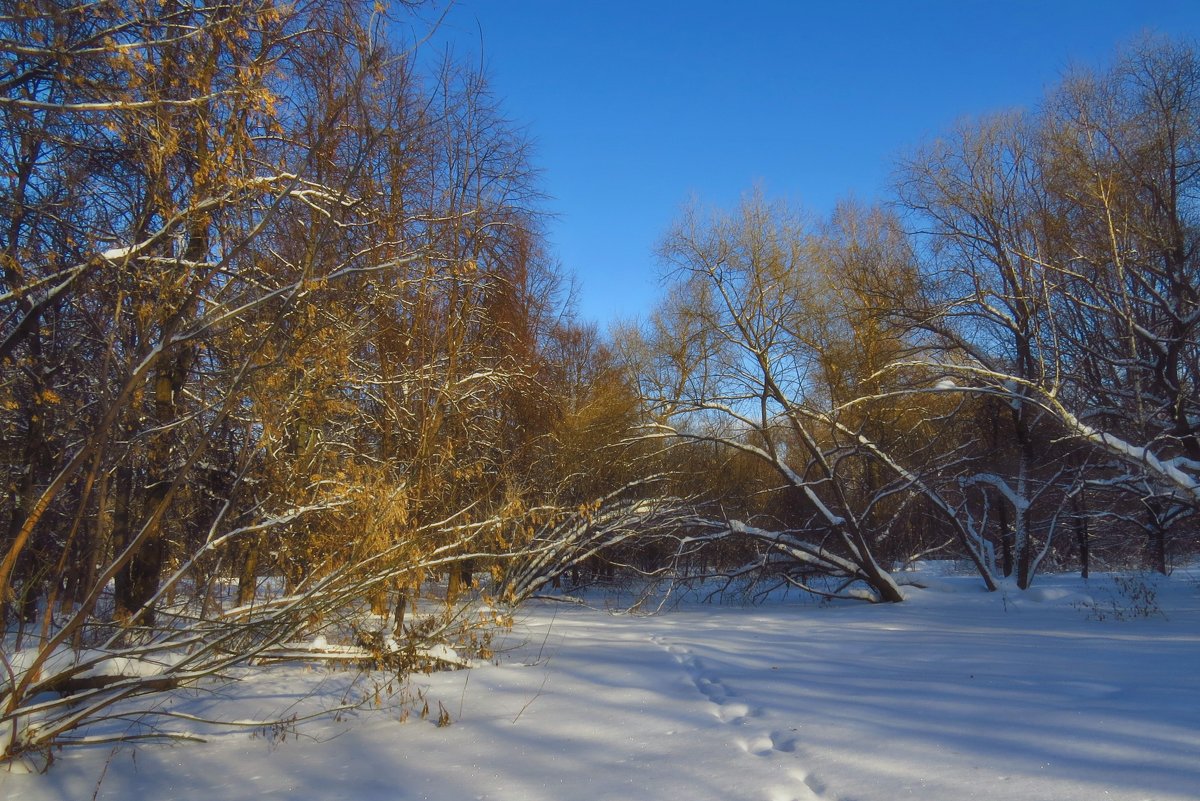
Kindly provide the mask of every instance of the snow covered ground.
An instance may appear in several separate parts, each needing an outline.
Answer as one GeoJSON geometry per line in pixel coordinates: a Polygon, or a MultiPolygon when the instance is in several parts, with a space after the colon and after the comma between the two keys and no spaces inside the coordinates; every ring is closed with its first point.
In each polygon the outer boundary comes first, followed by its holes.
{"type": "Polygon", "coordinates": [[[1179,572],[1155,585],[1156,600],[1136,600],[1104,576],[1086,584],[1074,578],[1042,577],[1032,592],[983,593],[972,578],[940,578],[899,606],[823,605],[785,600],[754,607],[685,603],[655,616],[623,615],[559,603],[533,602],[504,639],[500,664],[416,677],[410,686],[389,696],[384,678],[351,687],[352,673],[322,667],[276,666],[215,692],[188,691],[173,699],[176,709],[194,715],[246,720],[281,713],[303,715],[315,705],[369,697],[370,707],[290,728],[217,731],[192,720],[179,720],[178,729],[208,735],[204,744],[109,746],[63,752],[45,775],[0,772],[0,798],[16,801],[79,799],[259,799],[518,799],[522,801],[626,799],[795,801],[1000,800],[1028,801],[1167,800],[1200,799],[1200,579],[1179,572]],[[430,715],[401,721],[401,695],[430,704],[430,715]],[[443,707],[454,722],[442,728],[434,723],[443,707]]]}

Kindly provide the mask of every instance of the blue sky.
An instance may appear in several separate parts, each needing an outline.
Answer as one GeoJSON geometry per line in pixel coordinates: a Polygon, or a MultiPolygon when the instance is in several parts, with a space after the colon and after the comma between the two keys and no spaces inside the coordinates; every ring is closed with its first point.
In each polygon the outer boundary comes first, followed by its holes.
{"type": "Polygon", "coordinates": [[[895,158],[965,116],[1034,104],[1071,64],[1104,65],[1120,46],[1147,30],[1200,41],[1200,0],[1041,0],[930,0],[837,2],[629,0],[457,0],[430,47],[452,46],[458,55],[483,61],[508,117],[526,127],[536,144],[534,163],[541,168],[553,251],[565,270],[579,277],[579,316],[602,323],[647,314],[661,291],[655,245],[688,198],[727,207],[755,185],[822,215],[847,194],[868,201],[886,197],[895,158]]]}

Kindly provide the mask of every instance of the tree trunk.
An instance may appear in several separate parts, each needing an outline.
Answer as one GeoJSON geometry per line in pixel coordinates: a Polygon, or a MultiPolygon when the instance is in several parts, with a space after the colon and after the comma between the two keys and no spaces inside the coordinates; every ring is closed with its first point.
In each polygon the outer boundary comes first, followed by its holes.
{"type": "Polygon", "coordinates": [[[1012,527],[1010,522],[1007,502],[999,491],[995,492],[998,521],[1000,532],[1000,539],[1002,559],[1002,570],[1004,577],[1011,577],[1014,570],[1012,527]]]}
{"type": "Polygon", "coordinates": [[[1080,494],[1076,494],[1073,499],[1074,524],[1078,549],[1079,549],[1080,572],[1081,578],[1088,579],[1090,571],[1090,534],[1083,502],[1080,494]]]}
{"type": "Polygon", "coordinates": [[[1167,575],[1165,539],[1165,528],[1156,519],[1149,533],[1149,565],[1152,570],[1163,575],[1167,575]]]}
{"type": "MultiPolygon", "coordinates": [[[[177,402],[182,391],[188,367],[186,350],[181,348],[174,358],[164,361],[155,376],[154,391],[155,420],[159,428],[148,457],[148,483],[145,509],[148,520],[153,520],[160,505],[166,502],[174,479],[175,433],[172,427],[177,421],[177,402]]],[[[157,592],[166,558],[166,541],[163,523],[159,517],[158,522],[152,523],[143,540],[132,555],[129,568],[128,612],[132,615],[129,623],[153,626],[155,619],[154,609],[145,608],[157,592]]]]}
{"type": "Polygon", "coordinates": [[[393,630],[393,636],[398,640],[402,639],[404,633],[403,628],[409,600],[406,588],[400,588],[397,593],[397,598],[394,610],[395,622],[393,630]]]}
{"type": "MultiPolygon", "coordinates": [[[[128,545],[133,535],[131,530],[132,516],[133,468],[126,464],[120,464],[114,472],[114,502],[112,518],[112,543],[114,556],[124,550],[128,545]]],[[[116,574],[114,581],[114,599],[115,603],[114,618],[118,621],[127,621],[134,609],[129,565],[124,565],[116,574]]]]}
{"type": "Polygon", "coordinates": [[[242,607],[251,604],[256,596],[257,588],[257,569],[260,557],[260,553],[264,545],[264,536],[260,533],[244,545],[238,579],[236,605],[242,607]]]}

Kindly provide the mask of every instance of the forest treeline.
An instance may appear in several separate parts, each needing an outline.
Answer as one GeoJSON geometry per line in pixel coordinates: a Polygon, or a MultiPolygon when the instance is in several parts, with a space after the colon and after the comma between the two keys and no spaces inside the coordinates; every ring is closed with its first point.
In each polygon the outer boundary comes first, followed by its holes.
{"type": "Polygon", "coordinates": [[[991,590],[1005,577],[1026,590],[1040,570],[1140,568],[1166,573],[1175,561],[1194,557],[1200,481],[1200,349],[1200,62],[1190,44],[1149,37],[1126,48],[1107,70],[1068,74],[1038,108],[966,120],[899,160],[893,201],[873,207],[847,201],[821,220],[753,191],[734,210],[687,208],[664,238],[660,254],[672,279],[666,299],[647,325],[621,335],[645,411],[662,441],[689,452],[700,499],[735,524],[724,529],[758,542],[756,570],[775,571],[782,580],[837,595],[858,586],[873,600],[902,600],[891,571],[918,558],[953,558],[971,564],[991,590]],[[843,578],[832,590],[808,581],[813,576],[843,578]]]}
{"type": "Polygon", "coordinates": [[[670,287],[651,318],[604,334],[570,316],[570,284],[547,249],[531,143],[497,103],[482,72],[459,60],[423,58],[413,8],[339,0],[192,2],[188,0],[0,0],[0,433],[0,600],[5,630],[0,718],[8,757],[63,743],[128,696],[163,690],[263,656],[330,621],[342,621],[361,643],[403,651],[445,632],[455,616],[416,615],[417,599],[435,576],[448,611],[468,588],[514,603],[552,584],[632,572],[666,579],[759,578],[830,595],[901,601],[895,569],[916,558],[963,559],[994,589],[1007,576],[1026,589],[1040,570],[1142,566],[1161,571],[1195,552],[1200,486],[1199,348],[1200,63],[1190,45],[1150,39],[1122,51],[1109,70],[1069,74],[1037,110],[970,120],[916,150],[898,166],[895,202],[874,207],[847,202],[823,220],[753,192],[735,210],[687,209],[662,240],[670,287]],[[152,676],[105,672],[113,655],[158,665],[152,676]]]}

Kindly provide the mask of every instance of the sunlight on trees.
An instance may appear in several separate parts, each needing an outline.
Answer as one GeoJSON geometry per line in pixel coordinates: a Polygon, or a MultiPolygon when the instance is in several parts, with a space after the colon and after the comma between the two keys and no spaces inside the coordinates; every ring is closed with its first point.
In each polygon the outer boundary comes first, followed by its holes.
{"type": "MultiPolygon", "coordinates": [[[[1167,520],[1173,525],[1193,515],[1198,497],[1194,442],[1195,364],[1196,218],[1187,198],[1194,192],[1200,78],[1193,50],[1151,39],[1128,50],[1109,74],[1072,76],[1035,115],[998,117],[968,126],[913,157],[904,167],[900,196],[927,232],[928,277],[937,294],[937,314],[908,315],[916,329],[931,334],[947,355],[921,363],[930,376],[953,375],[959,391],[994,397],[996,441],[1007,443],[965,481],[977,488],[1006,549],[1013,549],[1018,586],[1027,587],[1041,564],[1063,554],[1073,528],[1086,570],[1088,518],[1135,520],[1129,509],[1143,507],[1153,566],[1163,572],[1167,520]]],[[[1135,529],[1120,525],[1121,538],[1103,546],[1128,561],[1135,529]]]]}
{"type": "Polygon", "coordinates": [[[1166,573],[1171,547],[1186,555],[1197,546],[1185,527],[1196,511],[1196,283],[1197,224],[1193,206],[1200,79],[1193,50],[1169,42],[1146,40],[1129,49],[1109,73],[1071,75],[1038,110],[967,121],[913,153],[900,167],[898,189],[903,215],[844,204],[825,223],[808,220],[755,192],[727,213],[689,208],[667,235],[662,251],[672,280],[661,308],[631,340],[630,352],[657,436],[692,449],[682,462],[722,478],[702,485],[711,510],[749,517],[776,543],[802,535],[801,556],[822,573],[868,584],[875,598],[892,598],[886,569],[926,555],[967,559],[991,589],[1006,575],[1026,589],[1046,567],[1144,564],[1166,573]],[[776,475],[747,494],[730,453],[757,458],[776,475]],[[851,560],[852,568],[821,562],[829,553],[851,560]]]}
{"type": "Polygon", "coordinates": [[[837,388],[828,359],[839,333],[827,280],[814,263],[812,239],[796,214],[781,204],[771,204],[756,193],[731,214],[709,214],[690,208],[665,238],[661,251],[676,280],[669,302],[655,319],[650,348],[658,368],[644,382],[651,413],[658,413],[660,435],[731,448],[760,459],[779,475],[790,507],[786,522],[776,528],[774,548],[814,570],[843,577],[847,585],[862,581],[880,600],[899,601],[902,594],[875,557],[875,530],[866,524],[863,508],[852,499],[847,475],[848,457],[831,401],[837,388]]]}
{"type": "Polygon", "coordinates": [[[471,569],[522,545],[520,516],[543,495],[520,477],[535,439],[554,428],[527,399],[540,391],[545,335],[560,312],[557,275],[543,249],[526,142],[500,114],[482,75],[450,60],[424,73],[412,53],[385,43],[383,8],[318,0],[291,6],[99,3],[66,10],[17,2],[0,15],[4,130],[3,334],[0,418],[6,464],[0,602],[7,632],[0,714],[7,758],[86,738],[75,731],[126,697],[175,687],[260,656],[329,625],[406,654],[446,629],[428,610],[414,616],[423,578],[448,571],[445,621],[462,620],[452,602],[472,584],[471,569]],[[104,672],[117,656],[141,667],[133,676],[104,672]]]}
{"type": "Polygon", "coordinates": [[[1039,109],[964,122],[903,160],[893,207],[843,203],[825,220],[753,191],[733,210],[688,207],[662,239],[667,294],[650,319],[604,333],[571,317],[569,284],[548,252],[529,140],[504,114],[482,73],[452,58],[418,58],[425,29],[409,3],[371,6],[342,1],[200,3],[105,0],[68,8],[40,0],[0,0],[0,470],[1,762],[80,741],[124,699],[144,695],[144,736],[173,737],[152,696],[271,658],[293,658],[328,632],[352,659],[402,672],[434,664],[433,641],[481,642],[471,628],[537,593],[616,579],[787,584],[827,598],[903,601],[899,569],[920,558],[963,560],[994,590],[1008,577],[1025,590],[1042,570],[1141,565],[1163,572],[1196,549],[1195,515],[1200,505],[1200,218],[1200,61],[1191,47],[1150,38],[1126,50],[1110,71],[1069,75],[1039,109]]]}

